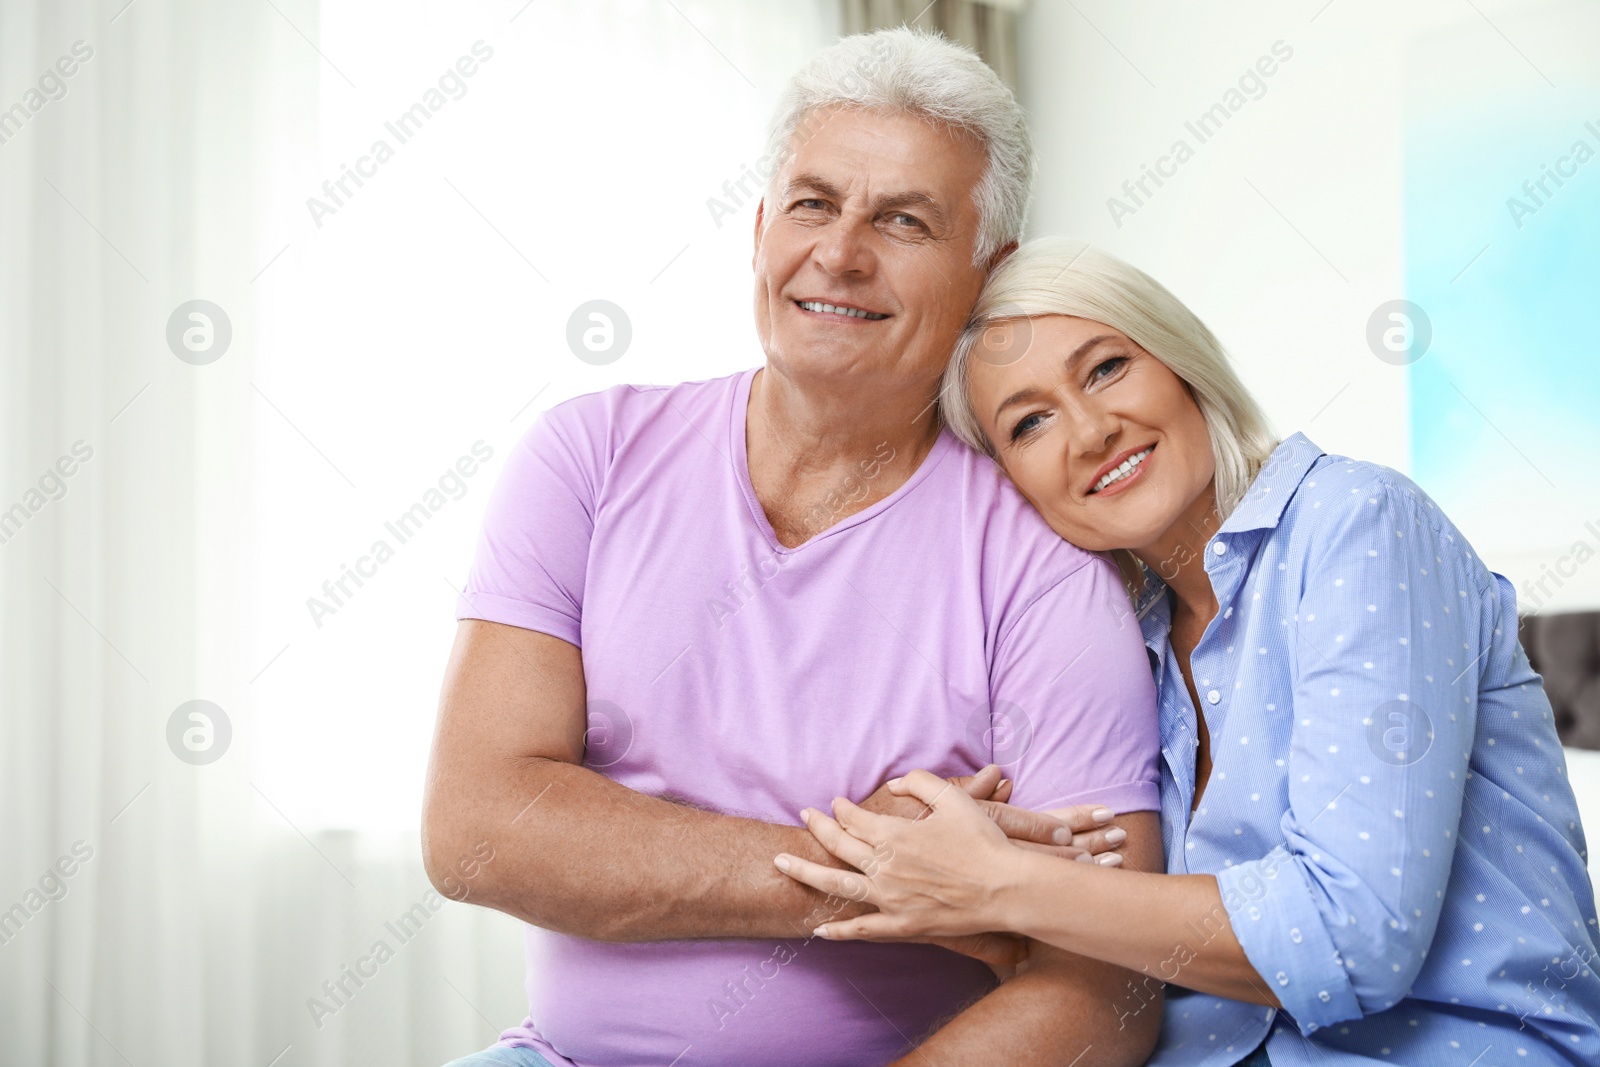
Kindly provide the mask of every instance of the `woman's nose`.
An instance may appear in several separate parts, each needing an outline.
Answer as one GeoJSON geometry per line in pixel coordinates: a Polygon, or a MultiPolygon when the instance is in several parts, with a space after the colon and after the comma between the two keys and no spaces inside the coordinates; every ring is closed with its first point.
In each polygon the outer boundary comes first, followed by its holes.
{"type": "Polygon", "coordinates": [[[1073,430],[1070,443],[1075,454],[1097,456],[1107,452],[1113,446],[1119,435],[1119,421],[1114,416],[1098,407],[1093,401],[1078,396],[1073,402],[1073,430]]]}

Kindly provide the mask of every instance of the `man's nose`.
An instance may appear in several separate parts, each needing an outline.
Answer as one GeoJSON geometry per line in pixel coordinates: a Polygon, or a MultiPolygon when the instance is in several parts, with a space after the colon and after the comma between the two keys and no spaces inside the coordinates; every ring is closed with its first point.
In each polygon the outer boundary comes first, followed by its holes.
{"type": "Polygon", "coordinates": [[[874,263],[870,247],[870,227],[847,219],[842,219],[828,226],[819,236],[814,251],[814,259],[826,273],[836,276],[869,273],[874,263]]]}

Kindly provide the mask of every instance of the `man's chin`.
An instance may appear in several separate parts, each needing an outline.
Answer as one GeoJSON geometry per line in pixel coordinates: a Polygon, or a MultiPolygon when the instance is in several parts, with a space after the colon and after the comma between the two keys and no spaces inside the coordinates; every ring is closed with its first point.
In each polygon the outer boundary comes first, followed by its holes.
{"type": "Polygon", "coordinates": [[[784,336],[775,338],[768,350],[789,376],[813,379],[825,379],[835,376],[853,376],[873,373],[893,367],[896,361],[885,346],[860,343],[843,343],[837,338],[821,337],[807,331],[786,331],[784,336]]]}

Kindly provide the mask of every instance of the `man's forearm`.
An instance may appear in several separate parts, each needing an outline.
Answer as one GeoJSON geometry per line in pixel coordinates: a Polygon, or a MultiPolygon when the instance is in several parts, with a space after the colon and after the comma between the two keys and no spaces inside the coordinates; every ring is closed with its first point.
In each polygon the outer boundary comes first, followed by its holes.
{"type": "Polygon", "coordinates": [[[488,841],[496,856],[467,887],[467,901],[495,908],[537,926],[594,940],[641,941],[697,938],[806,936],[820,922],[856,915],[871,909],[807,888],[775,871],[770,858],[782,851],[837,865],[806,830],[704,811],[641,794],[588,769],[550,759],[521,759],[500,775],[453,774],[443,767],[429,789],[435,796],[424,849],[430,871],[446,871],[477,842],[488,841]]]}
{"type": "Polygon", "coordinates": [[[1153,1049],[1159,1029],[1161,1009],[1159,984],[1141,1000],[1131,1001],[1143,1010],[1130,1011],[1119,1006],[1128,994],[1118,981],[1129,978],[1126,972],[1034,942],[1032,953],[1033,965],[961,1013],[891,1067],[952,1067],[974,1063],[1001,1063],[1023,1067],[1122,1067],[1144,1063],[1153,1049]]]}
{"type": "MultiPolygon", "coordinates": [[[[1029,967],[949,1022],[895,1067],[938,1067],[975,1062],[1083,1067],[1143,1064],[1152,1052],[1159,1035],[1164,985],[1150,974],[1131,969],[1141,964],[1130,957],[1119,966],[1040,941],[1030,941],[1029,967]]],[[[1159,821],[1155,812],[1133,812],[1121,817],[1128,835],[1124,849],[1129,873],[1161,870],[1163,863],[1159,821]]],[[[1052,899],[1055,910],[1073,912],[1079,908],[1078,899],[1065,891],[1052,899]]],[[[1055,871],[1052,863],[1067,867],[1086,866],[1054,860],[1037,865],[1046,871],[1055,871]]]]}

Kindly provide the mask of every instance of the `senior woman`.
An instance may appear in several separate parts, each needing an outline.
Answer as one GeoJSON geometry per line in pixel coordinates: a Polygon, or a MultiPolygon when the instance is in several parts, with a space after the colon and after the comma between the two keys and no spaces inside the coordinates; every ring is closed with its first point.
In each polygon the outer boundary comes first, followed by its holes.
{"type": "Polygon", "coordinates": [[[824,938],[912,937],[1005,930],[1144,974],[1123,997],[1121,1019],[1137,1016],[1169,982],[1158,1063],[1318,1065],[1386,1063],[1454,1065],[1600,1063],[1600,978],[1595,974],[1596,915],[1583,838],[1547,698],[1518,643],[1513,586],[1478,560],[1462,534],[1410,479],[1379,465],[1326,454],[1300,433],[1277,443],[1210,331],[1166,289],[1133,267],[1078,243],[1054,238],[1022,247],[989,280],[944,381],[942,412],[954,433],[995,460],[1062,538],[1120,560],[1158,685],[1164,761],[1160,800],[1169,874],[1153,875],[1061,860],[1015,847],[962,791],[919,769],[893,786],[928,803],[932,815],[916,822],[869,813],[845,800],[804,816],[820,843],[862,875],[779,855],[777,866],[809,886],[871,902],[879,911],[817,929],[824,938]]]}

